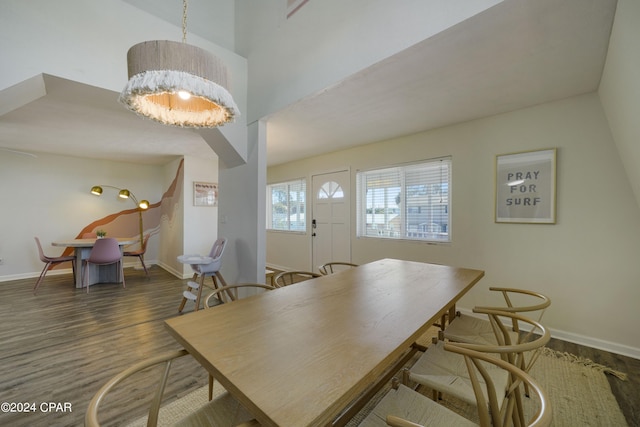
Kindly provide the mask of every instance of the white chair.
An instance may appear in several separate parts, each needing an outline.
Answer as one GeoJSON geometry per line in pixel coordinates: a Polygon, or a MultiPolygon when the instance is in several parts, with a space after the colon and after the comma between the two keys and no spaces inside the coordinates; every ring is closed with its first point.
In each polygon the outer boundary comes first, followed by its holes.
{"type": "MultiPolygon", "coordinates": [[[[485,314],[494,328],[497,344],[489,345],[484,344],[454,343],[459,347],[490,354],[505,361],[528,373],[537,359],[540,350],[550,339],[550,332],[541,324],[518,314],[492,310],[473,309],[478,313],[485,314]],[[513,341],[508,327],[504,325],[503,318],[511,322],[522,322],[531,332],[521,336],[513,341]]],[[[470,404],[475,404],[477,400],[476,391],[468,374],[463,358],[450,354],[444,350],[444,341],[438,341],[429,347],[414,365],[403,373],[403,382],[406,386],[412,381],[433,391],[434,401],[442,393],[454,396],[470,404]]],[[[493,387],[501,394],[509,388],[509,378],[508,373],[501,369],[487,369],[487,374],[493,383],[493,387]]],[[[522,408],[521,396],[516,397],[517,408],[516,413],[521,414],[522,408]]]]}
{"type": "MultiPolygon", "coordinates": [[[[157,425],[165,387],[167,383],[172,362],[177,359],[189,355],[185,349],[166,353],[140,362],[123,371],[112,378],[94,395],[89,404],[85,417],[85,427],[97,427],[101,426],[98,416],[99,409],[105,398],[114,388],[124,380],[143,371],[147,374],[151,373],[148,368],[158,365],[164,365],[155,393],[150,403],[147,426],[153,427],[157,425]]],[[[175,425],[186,426],[236,426],[249,427],[260,425],[246,409],[234,398],[227,392],[225,392],[197,410],[190,414],[175,425]]],[[[142,390],[138,388],[130,394],[131,399],[139,399],[144,397],[137,395],[142,390]]]]}
{"type": "Polygon", "coordinates": [[[37,293],[37,290],[44,278],[47,272],[52,265],[54,265],[66,262],[71,262],[74,280],[75,283],[75,267],[76,255],[61,256],[55,257],[46,256],[43,251],[40,241],[38,237],[34,237],[37,245],[40,260],[45,263],[45,265],[34,287],[33,291],[34,295],[37,293]]]}
{"type": "Polygon", "coordinates": [[[512,420],[518,422],[520,426],[541,427],[550,426],[552,419],[552,412],[547,395],[533,378],[512,364],[486,353],[479,352],[450,343],[445,343],[443,349],[449,355],[461,360],[466,370],[476,399],[475,404],[478,411],[479,425],[404,385],[394,385],[394,389],[387,393],[360,425],[364,427],[380,427],[384,426],[403,427],[438,426],[509,426],[512,420]],[[523,414],[517,411],[517,401],[520,396],[520,387],[522,383],[527,384],[537,397],[539,403],[537,409],[529,420],[525,421],[523,414]],[[489,370],[499,370],[504,372],[503,376],[510,378],[506,392],[493,386],[489,370]]]}
{"type": "Polygon", "coordinates": [[[219,287],[217,281],[219,279],[223,286],[228,286],[220,272],[222,256],[227,242],[227,238],[218,238],[213,245],[209,255],[212,260],[206,264],[190,264],[194,274],[192,280],[187,283],[187,290],[183,292],[183,298],[179,307],[178,312],[182,312],[187,301],[190,300],[195,302],[195,307],[194,311],[199,311],[200,304],[205,277],[211,277],[213,282],[213,290],[219,287]],[[199,283],[197,282],[198,276],[200,276],[199,283]],[[197,295],[192,292],[197,290],[197,295]]]}

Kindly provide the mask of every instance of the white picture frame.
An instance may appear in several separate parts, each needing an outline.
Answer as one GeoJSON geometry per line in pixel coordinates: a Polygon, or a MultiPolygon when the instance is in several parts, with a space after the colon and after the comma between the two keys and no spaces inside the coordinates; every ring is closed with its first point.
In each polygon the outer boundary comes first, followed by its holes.
{"type": "Polygon", "coordinates": [[[194,181],[194,206],[217,206],[218,194],[218,183],[200,182],[194,181]]]}
{"type": "Polygon", "coordinates": [[[556,148],[549,149],[496,155],[495,172],[495,223],[504,223],[556,224],[556,148]]]}

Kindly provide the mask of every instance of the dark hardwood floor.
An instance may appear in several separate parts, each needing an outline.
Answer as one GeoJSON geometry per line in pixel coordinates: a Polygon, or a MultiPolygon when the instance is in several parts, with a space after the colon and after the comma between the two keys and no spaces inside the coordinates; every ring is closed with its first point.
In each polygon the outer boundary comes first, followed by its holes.
{"type": "MultiPolygon", "coordinates": [[[[148,279],[141,270],[125,269],[127,288],[123,289],[120,284],[101,284],[92,286],[90,293],[73,287],[71,275],[47,276],[36,297],[31,293],[35,278],[0,283],[0,402],[35,403],[36,410],[32,412],[0,412],[0,426],[81,426],[90,398],[108,379],[139,360],[180,347],[165,330],[163,321],[176,315],[186,281],[178,279],[154,265],[148,279]],[[41,403],[61,404],[49,410],[42,410],[41,403]]],[[[583,356],[628,374],[627,382],[609,376],[612,389],[631,426],[640,426],[638,407],[640,400],[640,360],[633,359],[553,339],[549,347],[583,356]]],[[[148,402],[140,398],[151,387],[144,377],[127,389],[136,395],[114,391],[113,400],[105,403],[101,419],[108,425],[120,426],[143,415],[148,402]]],[[[168,399],[173,400],[207,384],[207,374],[192,358],[186,357],[176,361],[166,394],[168,399]]],[[[192,311],[193,305],[188,304],[184,313],[192,311]]]]}

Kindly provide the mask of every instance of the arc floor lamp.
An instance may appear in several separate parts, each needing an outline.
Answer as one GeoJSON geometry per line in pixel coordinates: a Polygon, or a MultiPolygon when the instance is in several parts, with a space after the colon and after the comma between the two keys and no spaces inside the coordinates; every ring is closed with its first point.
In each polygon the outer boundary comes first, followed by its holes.
{"type": "Polygon", "coordinates": [[[91,193],[97,196],[101,196],[103,191],[103,187],[106,187],[118,190],[118,196],[121,198],[130,200],[137,206],[138,210],[139,218],[140,248],[144,247],[143,246],[143,223],[142,212],[149,208],[149,202],[143,199],[139,201],[131,191],[127,189],[119,188],[114,186],[108,185],[100,185],[91,187],[91,193]]]}

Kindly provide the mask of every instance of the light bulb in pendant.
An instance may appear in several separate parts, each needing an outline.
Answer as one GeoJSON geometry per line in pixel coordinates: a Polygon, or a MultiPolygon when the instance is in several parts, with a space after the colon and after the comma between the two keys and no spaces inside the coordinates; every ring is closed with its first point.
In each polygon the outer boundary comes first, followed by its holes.
{"type": "Polygon", "coordinates": [[[189,92],[183,90],[179,90],[181,91],[178,91],[178,94],[181,99],[186,100],[190,99],[191,95],[189,92]]]}

